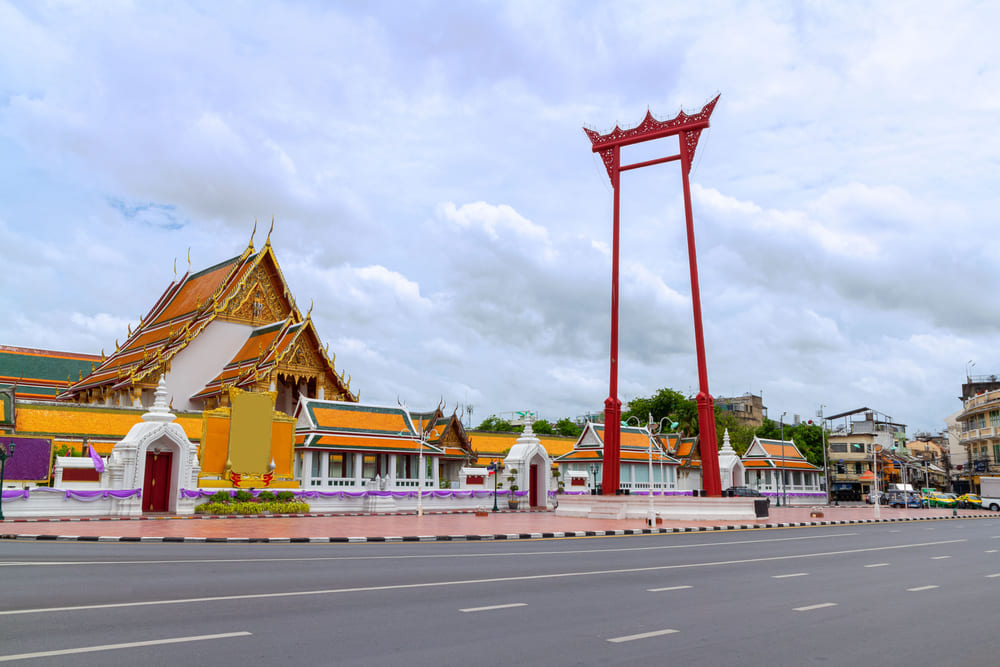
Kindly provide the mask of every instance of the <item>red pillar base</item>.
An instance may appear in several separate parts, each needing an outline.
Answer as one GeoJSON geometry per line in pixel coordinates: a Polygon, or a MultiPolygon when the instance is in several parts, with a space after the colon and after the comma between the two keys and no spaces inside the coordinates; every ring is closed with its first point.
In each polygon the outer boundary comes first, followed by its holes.
{"type": "Polygon", "coordinates": [[[621,412],[621,401],[614,397],[609,396],[605,402],[604,442],[602,469],[602,482],[601,487],[603,495],[614,495],[618,492],[620,483],[620,434],[621,412]]]}
{"type": "Polygon", "coordinates": [[[718,450],[713,397],[706,392],[700,392],[696,398],[698,412],[700,443],[700,451],[702,463],[702,484],[708,496],[719,497],[722,491],[718,457],[718,450]]]}

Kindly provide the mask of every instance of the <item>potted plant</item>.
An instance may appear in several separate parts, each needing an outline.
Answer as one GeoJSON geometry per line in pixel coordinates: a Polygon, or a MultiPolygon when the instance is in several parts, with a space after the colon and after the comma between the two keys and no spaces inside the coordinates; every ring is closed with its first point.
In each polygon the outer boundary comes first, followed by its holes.
{"type": "Polygon", "coordinates": [[[510,494],[508,501],[508,505],[509,509],[517,509],[519,505],[519,502],[514,494],[519,488],[516,482],[517,468],[510,468],[507,478],[510,494]]]}

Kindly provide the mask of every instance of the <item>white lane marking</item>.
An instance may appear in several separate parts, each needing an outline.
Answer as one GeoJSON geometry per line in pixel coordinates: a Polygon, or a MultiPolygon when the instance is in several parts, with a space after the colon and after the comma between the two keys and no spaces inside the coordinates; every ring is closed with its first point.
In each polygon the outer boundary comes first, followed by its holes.
{"type": "Polygon", "coordinates": [[[1000,573],[994,573],[996,574],[985,575],[987,579],[988,578],[993,578],[1000,577],[1000,573]]]}
{"type": "Polygon", "coordinates": [[[548,574],[512,576],[467,580],[456,580],[333,589],[325,589],[217,596],[194,598],[159,600],[26,609],[2,610],[0,616],[116,608],[243,600],[251,600],[394,590],[400,590],[521,581],[529,581],[618,574],[649,572],[779,561],[832,556],[950,544],[969,541],[964,539],[822,552],[720,561],[707,561],[679,564],[603,570],[567,572],[548,574]]]}
{"type": "MultiPolygon", "coordinates": [[[[489,558],[519,556],[560,555],[684,549],[706,547],[769,543],[835,538],[859,535],[857,532],[763,539],[723,541],[693,544],[678,544],[636,547],[624,547],[601,549],[588,549],[539,551],[535,552],[527,551],[462,554],[413,554],[391,555],[271,558],[211,559],[181,559],[94,561],[12,561],[0,562],[0,566],[61,566],[159,564],[188,564],[286,562],[302,562],[396,560],[462,558],[489,558]]],[[[329,542],[331,538],[310,538],[311,541],[329,542]]],[[[694,535],[698,533],[674,533],[673,536],[694,535]]],[[[436,536],[426,536],[428,540],[436,540],[436,536]]],[[[436,544],[448,544],[448,542],[436,542],[436,544]]],[[[352,538],[360,541],[366,538],[352,538]]],[[[511,535],[516,539],[520,535],[511,535]]]]}
{"type": "Polygon", "coordinates": [[[166,639],[102,645],[28,653],[5,655],[0,655],[0,662],[67,655],[129,648],[133,648],[198,641],[231,638],[236,637],[252,636],[250,632],[235,632],[219,634],[179,637],[166,639]]]}
{"type": "Polygon", "coordinates": [[[935,556],[930,559],[938,560],[943,559],[948,559],[952,557],[950,556],[944,555],[946,556],[935,556]]]}
{"type": "Polygon", "coordinates": [[[828,607],[837,606],[837,603],[828,602],[826,603],[822,603],[806,606],[795,608],[792,610],[797,611],[808,611],[828,607]]]}
{"type": "Polygon", "coordinates": [[[873,568],[878,567],[887,566],[890,564],[888,563],[883,562],[881,563],[877,563],[865,565],[864,567],[869,568],[873,568]]]}
{"type": "Polygon", "coordinates": [[[898,530],[890,530],[887,532],[892,533],[898,533],[902,531],[898,530]]]}
{"type": "Polygon", "coordinates": [[[648,592],[660,592],[678,590],[689,589],[693,587],[689,585],[679,585],[675,586],[658,588],[647,589],[648,592]]]}
{"type": "Polygon", "coordinates": [[[679,630],[671,629],[663,629],[665,630],[654,631],[643,633],[607,639],[608,642],[619,643],[654,637],[677,633],[679,630]]]}
{"type": "Polygon", "coordinates": [[[994,549],[990,549],[992,550],[986,550],[985,553],[997,553],[998,550],[994,549]]]}
{"type": "Polygon", "coordinates": [[[467,613],[493,610],[527,606],[527,603],[511,603],[507,604],[468,608],[459,609],[460,612],[467,613]]]}
{"type": "Polygon", "coordinates": [[[907,591],[912,592],[916,592],[934,589],[940,587],[936,585],[927,585],[925,586],[910,588],[906,589],[907,591]]]}
{"type": "Polygon", "coordinates": [[[778,575],[772,575],[772,578],[778,579],[796,577],[804,576],[808,576],[808,573],[802,572],[794,573],[778,575]]]}

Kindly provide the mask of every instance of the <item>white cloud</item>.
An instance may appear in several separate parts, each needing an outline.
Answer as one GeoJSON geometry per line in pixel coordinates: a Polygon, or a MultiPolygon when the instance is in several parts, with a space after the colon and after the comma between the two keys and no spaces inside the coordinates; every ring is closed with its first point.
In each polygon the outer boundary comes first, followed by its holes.
{"type": "Polygon", "coordinates": [[[491,205],[481,201],[462,205],[458,208],[453,202],[446,202],[439,205],[438,210],[441,217],[462,227],[470,227],[483,230],[492,241],[499,240],[501,232],[508,232],[530,242],[548,243],[548,234],[544,227],[535,224],[523,217],[508,205],[491,205]]]}
{"type": "MultiPolygon", "coordinates": [[[[1000,6],[987,3],[819,4],[513,3],[273,5],[246,12],[238,4],[0,4],[0,184],[0,259],[8,269],[0,281],[0,343],[94,352],[114,344],[161,293],[190,249],[195,270],[241,253],[254,220],[277,219],[271,242],[300,303],[315,302],[314,320],[356,388],[369,400],[434,405],[444,393],[468,393],[479,417],[529,405],[552,419],[600,410],[607,392],[612,190],[580,126],[634,125],[649,108],[661,119],[723,93],[709,129],[702,134],[691,176],[705,330],[713,394],[763,392],[772,414],[871,406],[929,431],[954,410],[960,368],[971,357],[984,372],[995,371],[1000,308],[995,184],[1000,78],[992,26],[1000,24],[1000,6]]],[[[632,395],[696,387],[689,277],[678,166],[674,163],[628,172],[622,188],[620,385],[632,395]]]]}

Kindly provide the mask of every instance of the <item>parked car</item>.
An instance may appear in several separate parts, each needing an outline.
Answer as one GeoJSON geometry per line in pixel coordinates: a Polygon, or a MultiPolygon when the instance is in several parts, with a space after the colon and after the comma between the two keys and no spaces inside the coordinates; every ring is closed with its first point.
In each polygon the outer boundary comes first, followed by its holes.
{"type": "Polygon", "coordinates": [[[873,498],[877,494],[878,499],[880,504],[884,505],[889,503],[888,495],[884,492],[878,491],[880,492],[871,492],[865,496],[865,502],[868,504],[874,504],[873,498]]]}
{"type": "MultiPolygon", "coordinates": [[[[723,496],[730,497],[764,497],[762,493],[752,487],[742,486],[733,486],[723,490],[723,496]]],[[[768,497],[768,503],[771,501],[768,497]]]]}
{"type": "Polygon", "coordinates": [[[888,504],[892,507],[898,507],[919,508],[924,507],[924,502],[916,493],[912,492],[908,493],[901,491],[891,491],[887,493],[888,499],[888,504]]]}
{"type": "Polygon", "coordinates": [[[957,497],[957,503],[959,508],[978,509],[982,507],[982,500],[977,494],[964,494],[957,497]]]}
{"type": "Polygon", "coordinates": [[[947,494],[936,491],[929,491],[924,494],[923,499],[926,503],[928,507],[954,507],[956,504],[956,499],[954,494],[947,494]]]}

